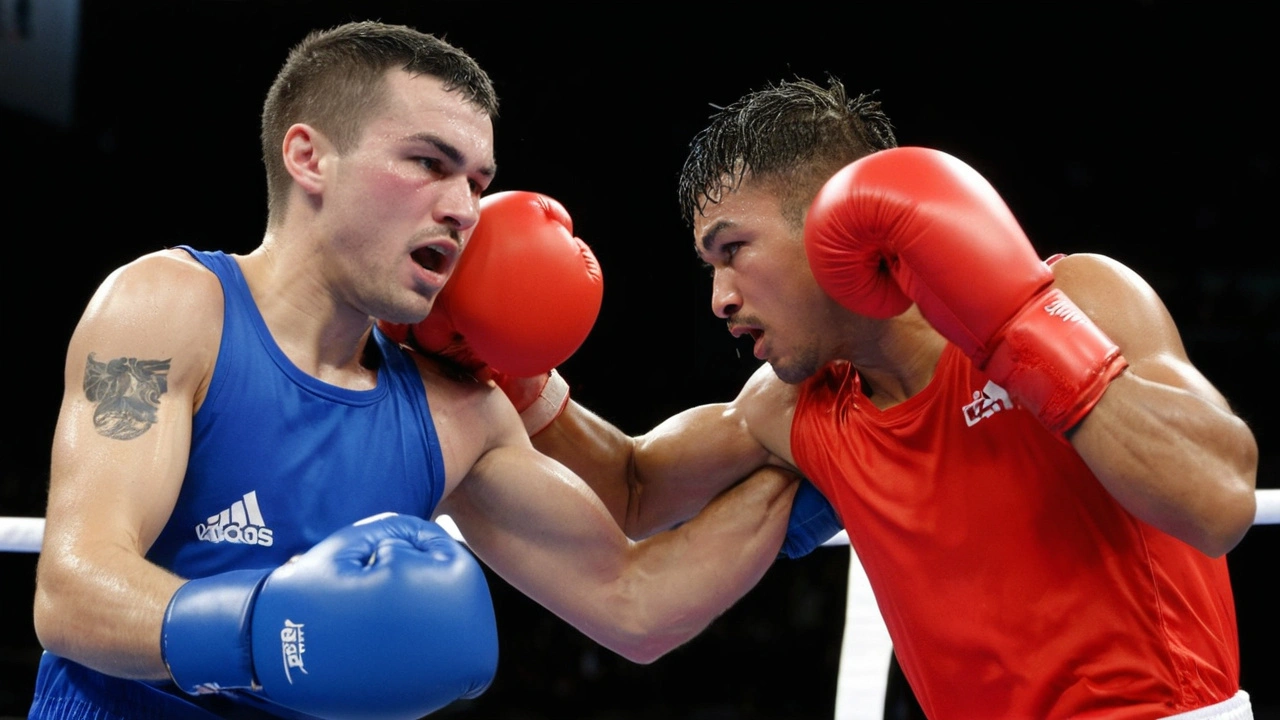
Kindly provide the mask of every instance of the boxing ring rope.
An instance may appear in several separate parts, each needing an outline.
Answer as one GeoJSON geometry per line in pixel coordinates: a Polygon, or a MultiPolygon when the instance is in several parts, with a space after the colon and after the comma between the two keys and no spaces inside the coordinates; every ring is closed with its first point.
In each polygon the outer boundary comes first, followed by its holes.
{"type": "MultiPolygon", "coordinates": [[[[887,677],[892,654],[892,645],[868,581],[856,554],[851,552],[846,603],[846,613],[837,680],[835,720],[879,720],[883,719],[887,677]]],[[[0,517],[0,552],[38,553],[41,547],[45,521],[40,517],[0,517]]],[[[1257,503],[1254,525],[1280,524],[1280,489],[1260,489],[1256,491],[1257,503]]],[[[451,519],[441,515],[436,521],[457,540],[466,542],[451,519]]],[[[826,547],[849,545],[847,534],[843,531],[822,545],[826,547]]]]}
{"type": "MultiPolygon", "coordinates": [[[[38,553],[41,547],[44,528],[44,518],[36,517],[0,516],[0,552],[17,552],[38,553]]],[[[1280,489],[1257,489],[1256,494],[1257,504],[1254,525],[1280,524],[1280,489]]],[[[450,519],[444,517],[439,519],[440,523],[455,539],[466,542],[450,519]]],[[[848,545],[847,534],[843,531],[823,544],[826,546],[837,546],[848,545]]]]}

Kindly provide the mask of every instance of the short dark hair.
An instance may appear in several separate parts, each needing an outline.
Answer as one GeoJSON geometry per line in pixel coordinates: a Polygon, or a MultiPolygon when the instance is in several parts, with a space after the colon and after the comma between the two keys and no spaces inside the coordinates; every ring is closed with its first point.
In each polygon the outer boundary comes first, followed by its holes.
{"type": "Polygon", "coordinates": [[[426,74],[440,79],[447,90],[457,92],[492,118],[498,117],[498,99],[490,78],[471,56],[442,39],[406,26],[365,21],[348,23],[325,30],[312,31],[292,49],[267,94],[261,118],[262,153],[267,175],[269,216],[274,219],[281,215],[290,181],[280,154],[284,136],[292,124],[305,121],[324,132],[341,151],[352,146],[357,140],[367,114],[378,107],[385,91],[384,80],[387,69],[399,68],[413,74],[426,74]]]}
{"type": "Polygon", "coordinates": [[[726,192],[734,191],[749,174],[753,180],[774,184],[782,200],[785,217],[800,227],[808,206],[823,182],[844,166],[871,153],[896,146],[897,142],[892,124],[870,92],[849,100],[842,82],[829,75],[826,87],[802,78],[786,81],[752,92],[713,113],[708,126],[694,137],[679,179],[679,201],[683,217],[689,224],[711,204],[718,203],[726,192]]]}

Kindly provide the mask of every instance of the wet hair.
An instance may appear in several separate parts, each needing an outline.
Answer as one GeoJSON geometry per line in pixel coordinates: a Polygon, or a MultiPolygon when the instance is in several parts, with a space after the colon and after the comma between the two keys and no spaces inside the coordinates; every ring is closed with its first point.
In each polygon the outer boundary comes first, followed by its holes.
{"type": "Polygon", "coordinates": [[[269,216],[274,219],[281,216],[291,180],[281,157],[281,148],[287,128],[301,121],[321,130],[341,152],[356,144],[366,118],[379,107],[384,97],[386,71],[395,68],[440,79],[447,91],[456,92],[494,119],[498,113],[498,99],[490,78],[470,55],[440,38],[406,26],[364,21],[313,31],[293,47],[268,92],[260,119],[263,157],[267,175],[269,216]]]}
{"type": "Polygon", "coordinates": [[[786,219],[800,228],[810,202],[825,181],[846,164],[880,150],[895,147],[897,142],[892,124],[870,92],[849,99],[841,81],[829,76],[825,87],[805,79],[788,80],[750,93],[713,113],[707,126],[693,138],[679,180],[679,200],[683,218],[692,225],[696,214],[704,213],[708,205],[720,202],[725,194],[738,189],[748,177],[754,182],[762,182],[779,194],[786,219]]]}

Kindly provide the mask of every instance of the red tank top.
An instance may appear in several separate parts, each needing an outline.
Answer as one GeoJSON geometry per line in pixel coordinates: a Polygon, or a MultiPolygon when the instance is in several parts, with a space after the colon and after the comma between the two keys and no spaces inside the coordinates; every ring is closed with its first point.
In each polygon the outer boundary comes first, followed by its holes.
{"type": "Polygon", "coordinates": [[[900,665],[930,719],[1158,718],[1228,699],[1238,691],[1239,657],[1235,611],[1225,558],[1211,559],[1190,546],[1134,518],[1109,495],[1069,445],[1042,428],[1031,414],[1015,408],[1002,388],[989,382],[954,346],[946,346],[930,386],[903,403],[881,412],[861,393],[858,375],[847,363],[833,363],[802,385],[791,431],[795,463],[834,504],[873,587],[900,665]]]}

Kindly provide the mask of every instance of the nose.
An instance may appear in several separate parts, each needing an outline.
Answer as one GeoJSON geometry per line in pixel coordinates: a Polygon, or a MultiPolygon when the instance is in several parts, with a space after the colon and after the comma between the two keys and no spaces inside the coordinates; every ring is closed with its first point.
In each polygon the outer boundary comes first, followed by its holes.
{"type": "Polygon", "coordinates": [[[727,319],[740,311],[742,304],[741,296],[725,272],[721,270],[716,270],[713,275],[711,300],[713,311],[718,318],[727,319]]]}
{"type": "Polygon", "coordinates": [[[462,175],[440,181],[440,193],[435,210],[435,219],[439,222],[460,231],[466,231],[478,222],[480,214],[478,195],[474,193],[469,179],[462,175]]]}

